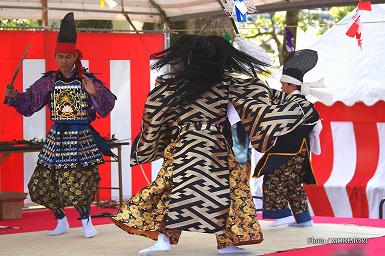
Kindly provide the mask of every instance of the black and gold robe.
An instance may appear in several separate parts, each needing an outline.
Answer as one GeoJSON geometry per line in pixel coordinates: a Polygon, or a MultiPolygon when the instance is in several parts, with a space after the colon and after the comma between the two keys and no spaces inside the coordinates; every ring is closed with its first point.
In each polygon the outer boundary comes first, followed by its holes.
{"type": "Polygon", "coordinates": [[[227,119],[227,106],[230,101],[239,114],[253,147],[262,152],[268,150],[274,143],[276,138],[290,132],[309,116],[312,110],[306,102],[299,98],[273,90],[257,79],[244,80],[228,77],[200,96],[195,102],[186,105],[174,107],[172,103],[174,91],[165,84],[158,85],[148,95],[143,116],[142,131],[135,141],[132,149],[131,166],[153,161],[162,158],[166,159],[156,180],[130,199],[112,218],[118,226],[130,233],[143,235],[155,239],[157,232],[167,233],[172,243],[176,243],[181,230],[217,234],[218,247],[262,242],[262,237],[249,187],[249,174],[242,173],[242,169],[235,159],[223,130],[227,119]],[[282,104],[273,104],[273,102],[282,102],[282,104]]]}
{"type": "MultiPolygon", "coordinates": [[[[266,151],[265,153],[258,162],[255,168],[253,176],[257,178],[273,172],[285,164],[297,155],[303,153],[305,157],[301,173],[304,173],[304,178],[303,182],[309,184],[317,184],[310,160],[311,159],[310,142],[309,134],[310,134],[319,119],[319,114],[311,102],[309,104],[313,109],[305,122],[289,133],[279,137],[273,147],[266,151]]],[[[306,100],[305,96],[301,95],[297,95],[295,96],[306,100]]]]}

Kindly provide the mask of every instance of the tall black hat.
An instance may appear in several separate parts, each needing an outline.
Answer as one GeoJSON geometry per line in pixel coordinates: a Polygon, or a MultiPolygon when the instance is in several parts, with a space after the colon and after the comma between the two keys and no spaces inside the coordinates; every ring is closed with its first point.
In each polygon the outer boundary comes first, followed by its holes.
{"type": "Polygon", "coordinates": [[[76,29],[75,25],[74,12],[70,12],[66,14],[61,22],[60,27],[59,35],[57,37],[56,49],[55,52],[58,52],[68,54],[75,53],[76,51],[76,29]]]}
{"type": "Polygon", "coordinates": [[[74,17],[74,13],[70,12],[65,15],[61,22],[60,30],[57,38],[57,42],[55,52],[58,53],[69,54],[73,54],[78,53],[78,58],[75,63],[79,75],[82,76],[84,72],[83,67],[80,60],[83,56],[81,51],[79,51],[76,47],[77,36],[74,17]]]}
{"type": "Polygon", "coordinates": [[[280,80],[281,82],[285,82],[296,85],[302,85],[304,75],[315,66],[318,60],[318,55],[316,51],[308,49],[304,49],[297,51],[291,52],[285,60],[283,67],[283,72],[282,76],[280,80]]]}

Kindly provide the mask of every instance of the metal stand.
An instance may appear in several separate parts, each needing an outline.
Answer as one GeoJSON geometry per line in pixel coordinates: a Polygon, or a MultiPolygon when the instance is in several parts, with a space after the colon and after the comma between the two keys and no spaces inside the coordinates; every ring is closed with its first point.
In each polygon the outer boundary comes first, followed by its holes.
{"type": "Polygon", "coordinates": [[[119,200],[120,208],[123,204],[123,199],[122,170],[122,162],[121,158],[122,152],[122,146],[127,145],[130,143],[126,142],[124,143],[111,143],[108,145],[112,148],[117,148],[117,158],[113,160],[105,161],[108,162],[117,162],[118,164],[118,187],[99,187],[96,193],[96,198],[97,206],[101,208],[100,197],[100,189],[104,189],[115,190],[115,189],[119,190],[119,200]]]}
{"type": "MultiPolygon", "coordinates": [[[[123,196],[122,173],[122,162],[121,158],[122,154],[122,147],[130,144],[126,142],[113,141],[108,143],[111,148],[117,148],[117,158],[113,160],[105,161],[108,162],[118,162],[118,175],[119,183],[118,187],[101,187],[97,190],[96,195],[97,206],[100,207],[100,189],[119,189],[119,202],[121,207],[123,204],[123,196]]],[[[0,154],[2,154],[0,157],[0,163],[10,156],[10,154],[14,153],[37,152],[41,151],[43,145],[38,144],[34,145],[26,145],[11,145],[7,147],[0,149],[0,154]]]]}
{"type": "Polygon", "coordinates": [[[383,211],[385,200],[385,198],[384,198],[380,201],[379,208],[379,219],[383,219],[383,211]]]}

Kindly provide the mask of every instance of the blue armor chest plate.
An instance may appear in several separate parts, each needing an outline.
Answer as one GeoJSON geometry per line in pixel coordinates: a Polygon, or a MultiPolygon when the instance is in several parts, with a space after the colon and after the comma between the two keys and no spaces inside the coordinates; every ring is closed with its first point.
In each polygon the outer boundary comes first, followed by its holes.
{"type": "Polygon", "coordinates": [[[54,90],[51,94],[50,104],[51,110],[51,119],[56,122],[68,122],[87,121],[89,113],[88,110],[88,95],[82,88],[81,82],[77,79],[69,82],[65,82],[60,80],[56,81],[54,86],[54,90]]]}

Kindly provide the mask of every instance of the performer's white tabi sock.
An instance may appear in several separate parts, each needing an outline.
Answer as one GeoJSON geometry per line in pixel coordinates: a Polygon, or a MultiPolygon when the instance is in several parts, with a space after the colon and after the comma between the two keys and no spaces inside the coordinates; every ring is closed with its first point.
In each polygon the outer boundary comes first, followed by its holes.
{"type": "Polygon", "coordinates": [[[221,249],[218,249],[218,252],[222,254],[226,254],[241,253],[247,253],[247,251],[243,248],[242,248],[235,246],[232,245],[221,249]]]}
{"type": "Polygon", "coordinates": [[[159,233],[158,238],[158,239],[154,245],[150,247],[144,249],[139,252],[139,255],[148,255],[152,253],[159,252],[166,252],[171,250],[171,246],[170,242],[169,237],[162,233],[159,233]]]}
{"type": "Polygon", "coordinates": [[[294,227],[306,227],[313,226],[313,224],[314,224],[312,220],[309,221],[308,221],[301,223],[293,223],[289,224],[289,226],[294,227]]]}
{"type": "Polygon", "coordinates": [[[272,223],[267,226],[271,227],[275,227],[284,225],[289,224],[296,223],[296,221],[294,217],[293,216],[289,216],[287,217],[278,219],[272,223]]]}
{"type": "Polygon", "coordinates": [[[69,231],[70,227],[67,219],[65,215],[62,219],[58,219],[57,222],[57,227],[56,225],[55,229],[48,233],[49,236],[55,236],[63,234],[69,231]]]}
{"type": "Polygon", "coordinates": [[[90,238],[96,236],[97,232],[92,223],[91,218],[91,217],[86,218],[88,219],[82,219],[83,233],[85,238],[90,238]]]}

